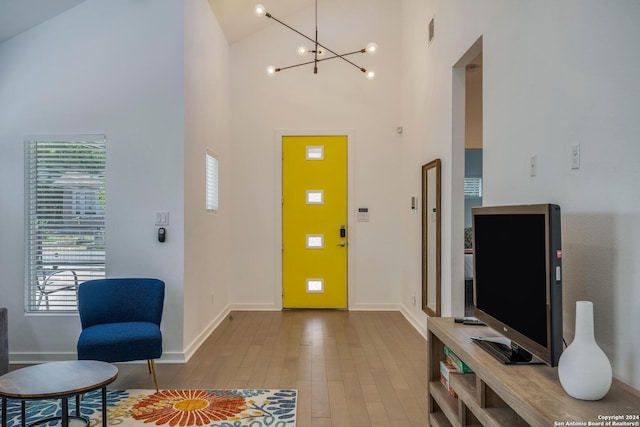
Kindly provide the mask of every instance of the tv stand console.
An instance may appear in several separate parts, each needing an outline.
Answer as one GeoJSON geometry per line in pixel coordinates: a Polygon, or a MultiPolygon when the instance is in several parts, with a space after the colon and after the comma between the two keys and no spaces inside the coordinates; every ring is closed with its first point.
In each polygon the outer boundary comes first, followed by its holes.
{"type": "Polygon", "coordinates": [[[559,383],[557,369],[544,365],[504,365],[472,341],[472,336],[500,336],[488,326],[472,326],[455,323],[453,318],[428,318],[428,363],[427,367],[429,426],[533,426],[538,427],[580,425],[571,423],[600,423],[604,426],[614,419],[602,417],[618,416],[617,422],[640,422],[640,396],[627,390],[615,382],[606,396],[600,401],[584,401],[575,399],[566,394],[559,383]],[[444,345],[448,346],[463,361],[472,369],[473,373],[451,375],[450,382],[457,395],[453,397],[441,383],[439,362],[445,359],[444,345]]]}

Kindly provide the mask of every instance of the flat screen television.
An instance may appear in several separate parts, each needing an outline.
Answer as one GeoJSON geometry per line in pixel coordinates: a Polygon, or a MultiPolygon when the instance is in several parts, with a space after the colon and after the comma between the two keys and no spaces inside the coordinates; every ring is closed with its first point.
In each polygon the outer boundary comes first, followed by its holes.
{"type": "Polygon", "coordinates": [[[472,209],[474,316],[504,336],[507,340],[478,338],[474,341],[505,364],[534,363],[544,363],[550,366],[556,366],[563,348],[562,332],[561,225],[560,207],[553,204],[538,204],[532,205],[477,207],[472,209]]]}

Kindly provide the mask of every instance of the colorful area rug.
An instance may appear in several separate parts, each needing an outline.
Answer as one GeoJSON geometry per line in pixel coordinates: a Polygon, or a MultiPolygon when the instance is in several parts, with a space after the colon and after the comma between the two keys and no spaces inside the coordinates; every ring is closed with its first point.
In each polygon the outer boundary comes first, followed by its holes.
{"type": "MultiPolygon", "coordinates": [[[[139,390],[116,390],[107,392],[107,418],[109,426],[132,427],[151,427],[155,426],[174,427],[206,426],[213,427],[296,427],[297,390],[256,390],[250,389],[228,390],[159,390],[139,390]]],[[[26,424],[61,414],[61,401],[57,400],[27,401],[26,424]]],[[[91,427],[102,427],[101,392],[97,390],[86,394],[80,404],[82,417],[89,419],[91,427]]],[[[7,405],[7,427],[17,427],[22,425],[20,401],[9,399],[7,405]]],[[[75,398],[70,398],[69,403],[69,414],[75,416],[75,398]]]]}

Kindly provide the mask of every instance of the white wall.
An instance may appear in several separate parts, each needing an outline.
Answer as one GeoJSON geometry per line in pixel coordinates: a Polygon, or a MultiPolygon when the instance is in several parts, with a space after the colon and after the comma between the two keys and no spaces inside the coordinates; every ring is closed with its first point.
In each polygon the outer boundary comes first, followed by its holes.
{"type": "Polygon", "coordinates": [[[184,299],[184,344],[188,357],[223,317],[229,304],[228,289],[230,278],[231,199],[232,185],[231,172],[233,168],[230,149],[230,99],[229,48],[224,35],[206,0],[191,0],[185,3],[185,53],[184,57],[185,77],[185,170],[184,186],[185,202],[185,262],[184,299]],[[220,207],[218,214],[205,213],[205,154],[206,150],[212,151],[219,159],[220,207]]]}
{"type": "Polygon", "coordinates": [[[156,0],[152,2],[90,0],[0,45],[0,144],[3,153],[0,159],[0,272],[0,304],[9,308],[10,347],[12,362],[75,358],[80,325],[77,315],[23,315],[24,247],[23,136],[29,134],[105,133],[107,138],[107,276],[149,276],[164,279],[167,287],[163,323],[165,357],[170,359],[183,351],[183,200],[184,178],[183,33],[182,4],[171,0],[156,0]],[[167,243],[157,243],[154,213],[157,209],[169,211],[171,216],[167,243]]]}
{"type": "MultiPolygon", "coordinates": [[[[355,185],[354,206],[370,208],[370,223],[355,223],[355,212],[349,212],[350,242],[356,248],[350,264],[355,283],[350,283],[349,305],[351,309],[368,308],[397,308],[401,289],[398,279],[402,265],[401,240],[403,236],[392,228],[403,210],[410,211],[410,199],[401,192],[400,148],[405,140],[395,133],[401,117],[399,109],[400,11],[396,2],[389,0],[354,0],[346,2],[333,0],[320,2],[318,16],[319,39],[331,49],[341,53],[363,48],[369,41],[379,41],[380,53],[375,56],[362,55],[352,57],[357,64],[377,70],[377,79],[369,82],[358,69],[337,59],[320,63],[318,75],[314,75],[312,65],[283,71],[270,78],[265,74],[267,65],[286,66],[301,62],[294,49],[305,40],[273,21],[268,28],[231,46],[233,157],[232,276],[230,300],[240,307],[269,309],[278,308],[281,303],[281,283],[277,278],[282,265],[277,262],[280,248],[278,197],[280,155],[276,138],[278,131],[296,131],[315,134],[330,130],[353,132],[354,165],[348,177],[355,185]]],[[[287,24],[313,35],[313,9],[286,19],[287,24]]],[[[277,3],[269,12],[278,17],[277,3]]]]}
{"type": "MultiPolygon", "coordinates": [[[[563,209],[564,323],[566,341],[572,342],[576,300],[594,301],[596,338],[611,359],[616,377],[640,389],[640,340],[634,325],[640,324],[640,272],[635,261],[640,250],[640,199],[637,188],[640,171],[636,165],[640,154],[637,70],[640,66],[640,56],[632,46],[640,37],[640,3],[633,1],[606,2],[602,0],[525,2],[486,1],[482,2],[403,0],[406,53],[403,80],[403,113],[411,141],[404,145],[405,186],[416,188],[419,164],[437,157],[443,158],[443,270],[444,302],[454,314],[460,314],[462,291],[462,227],[457,210],[462,189],[458,185],[461,150],[452,145],[453,87],[459,83],[451,68],[479,37],[482,35],[484,91],[484,204],[555,202],[563,209]],[[436,37],[429,46],[418,35],[431,17],[435,17],[436,37]],[[581,169],[570,169],[570,145],[581,144],[581,169]],[[537,177],[529,177],[528,158],[535,154],[539,160],[537,177]]],[[[419,253],[412,252],[417,242],[407,240],[407,269],[415,279],[419,253]]],[[[418,226],[412,226],[404,233],[411,236],[418,232],[418,226]]],[[[403,302],[416,287],[405,287],[403,302]]]]}

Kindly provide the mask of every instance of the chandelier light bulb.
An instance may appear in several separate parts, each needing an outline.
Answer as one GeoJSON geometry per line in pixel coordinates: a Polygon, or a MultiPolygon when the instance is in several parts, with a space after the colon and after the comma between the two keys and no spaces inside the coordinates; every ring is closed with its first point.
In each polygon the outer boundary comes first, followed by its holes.
{"type": "Polygon", "coordinates": [[[268,66],[266,69],[267,75],[269,76],[273,76],[276,72],[276,67],[274,66],[268,66]]]}
{"type": "Polygon", "coordinates": [[[265,7],[261,4],[257,4],[255,7],[254,12],[255,15],[259,17],[264,16],[265,16],[267,12],[265,7]]]}
{"type": "Polygon", "coordinates": [[[318,49],[317,47],[317,55],[319,56],[323,56],[325,52],[323,51],[325,50],[319,47],[318,49]]]}
{"type": "Polygon", "coordinates": [[[366,78],[369,80],[373,80],[375,77],[375,71],[371,70],[367,70],[369,71],[366,71],[366,78]]]}
{"type": "Polygon", "coordinates": [[[366,47],[366,52],[370,54],[370,55],[374,55],[377,51],[378,50],[378,46],[376,43],[372,42],[370,42],[366,47]]]}
{"type": "Polygon", "coordinates": [[[303,45],[299,45],[297,49],[297,54],[300,56],[304,56],[308,53],[308,49],[303,45]]]}

